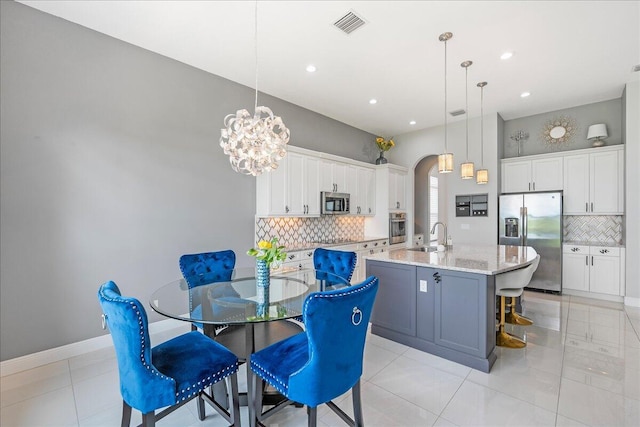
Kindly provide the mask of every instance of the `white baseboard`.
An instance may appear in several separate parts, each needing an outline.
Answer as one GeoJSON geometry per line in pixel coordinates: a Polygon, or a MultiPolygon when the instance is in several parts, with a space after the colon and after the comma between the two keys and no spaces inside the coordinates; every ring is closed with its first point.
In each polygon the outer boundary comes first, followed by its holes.
{"type": "Polygon", "coordinates": [[[630,306],[636,307],[640,307],[640,298],[624,296],[624,304],[630,306]]]}
{"type": "MultiPolygon", "coordinates": [[[[101,336],[38,352],[0,362],[0,377],[2,377],[41,366],[84,354],[112,346],[113,344],[110,334],[106,334],[101,336]]],[[[149,331],[150,335],[170,330],[185,325],[185,322],[180,321],[173,319],[168,319],[149,324],[149,331]]]]}
{"type": "Polygon", "coordinates": [[[562,291],[563,295],[572,295],[582,297],[595,299],[613,302],[622,303],[624,302],[623,297],[619,296],[603,294],[591,292],[582,291],[571,289],[563,289],[562,291]]]}

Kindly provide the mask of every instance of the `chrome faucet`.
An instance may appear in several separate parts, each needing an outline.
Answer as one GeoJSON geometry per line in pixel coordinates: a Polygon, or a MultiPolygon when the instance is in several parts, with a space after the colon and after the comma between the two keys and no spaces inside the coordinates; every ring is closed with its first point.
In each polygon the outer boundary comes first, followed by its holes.
{"type": "Polygon", "coordinates": [[[447,246],[446,245],[448,235],[447,234],[447,227],[445,223],[439,221],[435,223],[434,224],[430,232],[430,234],[434,234],[436,227],[438,224],[443,226],[444,230],[444,234],[443,245],[447,246]]]}

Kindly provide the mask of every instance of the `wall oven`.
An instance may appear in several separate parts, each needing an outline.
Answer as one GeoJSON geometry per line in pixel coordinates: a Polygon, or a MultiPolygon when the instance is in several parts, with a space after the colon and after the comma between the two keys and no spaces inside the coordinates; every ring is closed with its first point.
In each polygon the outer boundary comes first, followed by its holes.
{"type": "Polygon", "coordinates": [[[402,243],[406,241],[406,213],[389,213],[389,240],[390,244],[402,243]]]}
{"type": "Polygon", "coordinates": [[[350,214],[350,195],[347,193],[321,192],[321,214],[325,215],[329,215],[350,214]]]}

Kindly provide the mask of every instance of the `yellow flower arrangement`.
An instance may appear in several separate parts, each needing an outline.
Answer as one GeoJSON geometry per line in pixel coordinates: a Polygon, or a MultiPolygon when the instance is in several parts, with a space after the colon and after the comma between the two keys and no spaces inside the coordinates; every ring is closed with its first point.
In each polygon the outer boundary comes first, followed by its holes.
{"type": "Polygon", "coordinates": [[[385,138],[381,137],[377,137],[376,139],[376,143],[380,151],[384,151],[384,152],[388,151],[395,146],[395,143],[392,138],[385,140],[385,138]]]}
{"type": "Polygon", "coordinates": [[[247,251],[248,255],[257,257],[255,258],[266,262],[268,266],[272,266],[277,269],[286,257],[285,246],[278,245],[278,237],[273,237],[270,241],[264,240],[258,241],[258,249],[252,248],[247,251]]]}

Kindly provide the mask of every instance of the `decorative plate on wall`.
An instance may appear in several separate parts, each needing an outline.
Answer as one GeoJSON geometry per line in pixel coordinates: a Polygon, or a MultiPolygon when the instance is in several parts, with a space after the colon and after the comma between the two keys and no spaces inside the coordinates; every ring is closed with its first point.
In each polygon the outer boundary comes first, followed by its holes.
{"type": "Polygon", "coordinates": [[[544,143],[550,146],[556,146],[563,143],[569,143],[573,138],[577,130],[577,126],[575,121],[573,118],[566,116],[560,116],[546,122],[543,128],[541,137],[544,143]]]}

